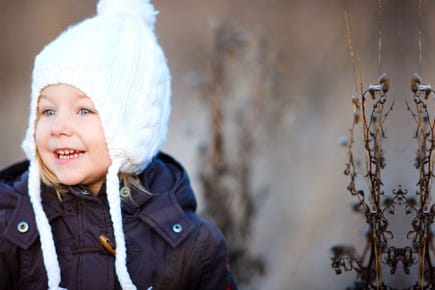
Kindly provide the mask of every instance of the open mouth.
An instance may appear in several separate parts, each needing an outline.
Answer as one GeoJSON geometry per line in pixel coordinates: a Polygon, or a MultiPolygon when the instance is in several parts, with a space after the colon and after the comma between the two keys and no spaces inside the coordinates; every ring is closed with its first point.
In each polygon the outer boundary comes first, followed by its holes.
{"type": "Polygon", "coordinates": [[[64,160],[69,159],[74,159],[82,156],[84,153],[83,151],[75,150],[57,150],[56,152],[58,159],[64,160]]]}

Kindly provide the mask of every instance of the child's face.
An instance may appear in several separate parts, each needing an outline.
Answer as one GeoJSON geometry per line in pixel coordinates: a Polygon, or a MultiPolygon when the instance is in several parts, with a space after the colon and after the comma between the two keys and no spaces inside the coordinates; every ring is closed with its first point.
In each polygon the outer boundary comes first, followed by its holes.
{"type": "Polygon", "coordinates": [[[36,146],[43,163],[58,179],[62,183],[66,185],[74,185],[81,184],[86,185],[93,194],[97,194],[103,184],[109,166],[111,162],[109,155],[101,121],[92,101],[79,90],[72,86],[60,84],[58,85],[51,85],[42,90],[38,101],[37,120],[35,131],[35,138],[36,146]]]}

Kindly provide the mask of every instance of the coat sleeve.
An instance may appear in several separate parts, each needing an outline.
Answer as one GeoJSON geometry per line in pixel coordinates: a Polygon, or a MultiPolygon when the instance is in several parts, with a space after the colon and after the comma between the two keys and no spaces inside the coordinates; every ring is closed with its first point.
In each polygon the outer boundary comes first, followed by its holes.
{"type": "Polygon", "coordinates": [[[5,236],[6,229],[8,224],[8,221],[15,209],[17,198],[15,195],[10,193],[10,188],[3,183],[0,182],[0,290],[18,289],[18,260],[18,250],[5,236]]]}
{"type": "Polygon", "coordinates": [[[0,208],[0,290],[8,290],[16,288],[13,283],[14,279],[13,275],[13,271],[11,263],[11,259],[14,254],[14,250],[8,246],[11,244],[5,239],[4,234],[6,227],[6,217],[7,211],[0,208]]]}
{"type": "Polygon", "coordinates": [[[204,222],[198,252],[201,265],[201,272],[199,284],[196,290],[237,290],[237,287],[232,275],[228,259],[228,252],[226,243],[223,235],[213,224],[206,220],[204,222]]]}

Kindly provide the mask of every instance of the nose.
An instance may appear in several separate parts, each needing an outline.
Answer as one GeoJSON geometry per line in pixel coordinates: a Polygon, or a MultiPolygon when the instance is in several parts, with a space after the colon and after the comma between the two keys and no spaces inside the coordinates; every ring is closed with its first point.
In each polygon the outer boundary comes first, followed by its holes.
{"type": "Polygon", "coordinates": [[[58,114],[54,119],[51,128],[51,135],[54,136],[71,136],[72,134],[71,120],[66,116],[63,114],[58,114]]]}

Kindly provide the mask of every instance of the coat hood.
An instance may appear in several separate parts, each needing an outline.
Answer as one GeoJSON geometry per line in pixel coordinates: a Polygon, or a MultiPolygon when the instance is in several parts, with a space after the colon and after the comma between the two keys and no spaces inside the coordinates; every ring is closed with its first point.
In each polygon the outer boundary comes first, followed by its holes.
{"type": "Polygon", "coordinates": [[[170,156],[164,153],[159,153],[157,157],[152,162],[141,175],[142,183],[147,190],[153,194],[160,194],[166,192],[170,192],[174,193],[177,200],[181,207],[185,210],[190,210],[195,211],[197,206],[195,196],[190,183],[190,180],[186,171],[180,163],[170,156]]]}

